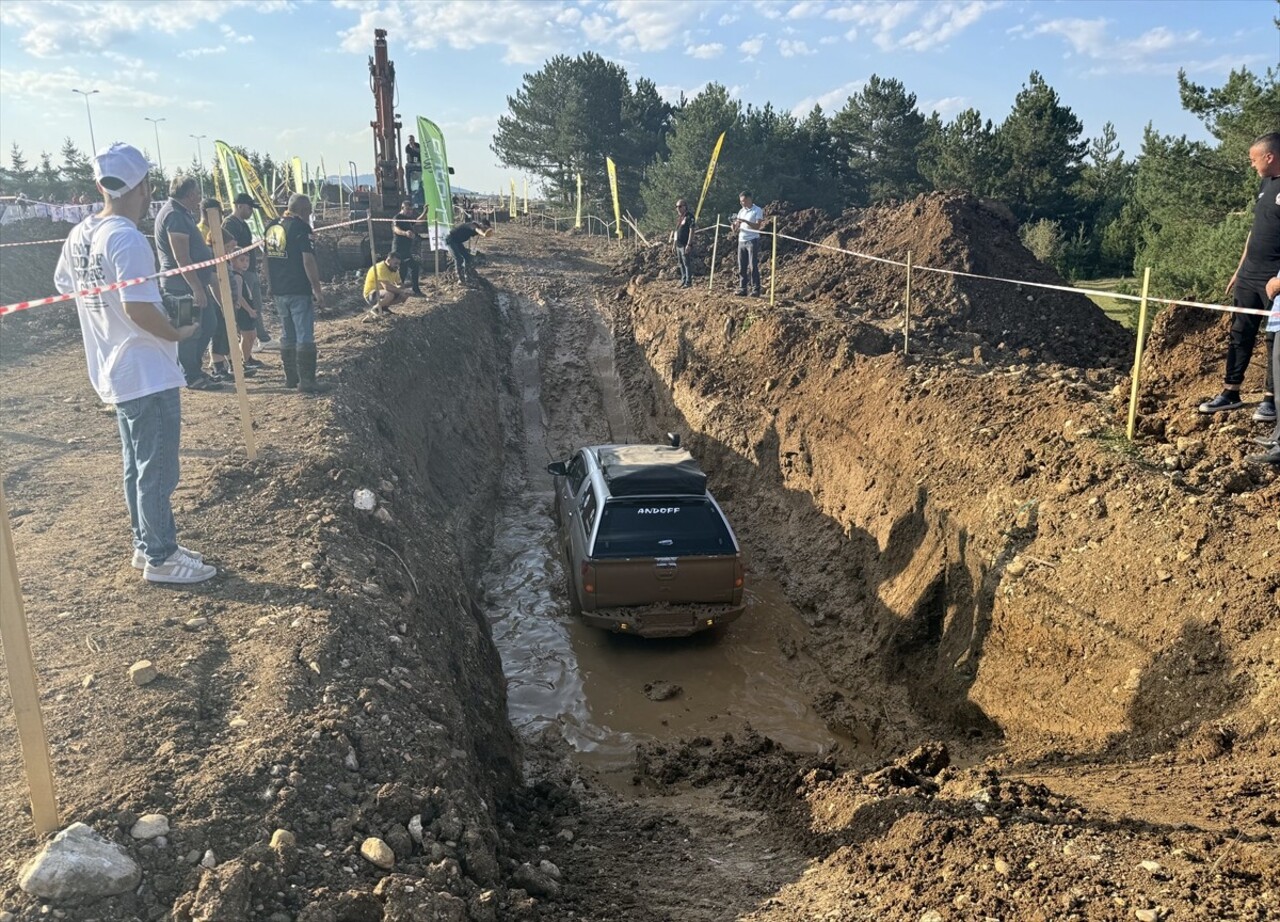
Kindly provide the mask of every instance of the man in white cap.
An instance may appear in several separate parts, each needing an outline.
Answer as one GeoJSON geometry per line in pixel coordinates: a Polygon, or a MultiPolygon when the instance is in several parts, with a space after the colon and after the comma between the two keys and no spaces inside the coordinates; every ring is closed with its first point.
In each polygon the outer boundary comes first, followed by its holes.
{"type": "Polygon", "coordinates": [[[115,405],[123,449],[124,493],[130,515],[134,546],[132,562],[147,581],[159,583],[201,583],[217,573],[200,555],[179,545],[170,499],[179,479],[180,395],[186,379],[177,362],[177,343],[192,336],[199,328],[189,317],[177,318],[178,327],[164,314],[159,287],[154,278],[114,291],[98,290],[114,283],[153,276],[157,271],[154,252],[136,225],[150,205],[149,163],[136,148],[118,141],[94,155],[94,177],[104,199],[104,210],[78,223],[64,244],[53,279],[60,293],[75,293],[91,383],[103,401],[115,405]]]}

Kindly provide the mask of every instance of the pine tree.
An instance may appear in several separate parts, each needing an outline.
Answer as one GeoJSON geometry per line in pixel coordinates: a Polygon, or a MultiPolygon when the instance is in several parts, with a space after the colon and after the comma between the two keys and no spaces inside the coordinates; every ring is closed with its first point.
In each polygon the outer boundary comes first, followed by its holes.
{"type": "Polygon", "coordinates": [[[926,137],[925,119],[917,109],[915,94],[907,92],[901,82],[893,78],[883,79],[873,74],[863,88],[848,98],[846,105],[832,118],[831,127],[847,171],[845,179],[848,196],[853,203],[876,202],[892,198],[905,199],[924,191],[927,185],[919,169],[920,148],[926,137]]]}
{"type": "Polygon", "coordinates": [[[736,211],[736,193],[743,180],[737,172],[736,164],[741,156],[743,111],[739,102],[731,98],[723,85],[712,83],[683,105],[674,117],[674,125],[665,140],[666,157],[649,167],[640,193],[648,218],[647,225],[655,229],[666,225],[678,198],[685,197],[694,209],[706,175],[709,159],[720,133],[727,133],[719,163],[701,218],[703,224],[709,223],[716,212],[736,211]]]}
{"type": "Polygon", "coordinates": [[[1016,215],[1023,221],[1044,217],[1064,223],[1075,222],[1075,205],[1072,190],[1080,174],[1085,144],[1078,140],[1082,132],[1082,125],[1071,109],[1061,104],[1058,95],[1045,81],[1039,72],[1033,71],[1016,98],[1011,112],[996,132],[996,141],[1004,172],[997,188],[1016,215]]]}
{"type": "Polygon", "coordinates": [[[970,108],[961,112],[949,123],[941,125],[940,119],[931,120],[930,136],[926,146],[929,152],[925,171],[933,188],[962,190],[977,196],[987,196],[992,194],[1005,170],[999,148],[996,142],[996,131],[990,119],[983,120],[978,110],[970,108]]]}

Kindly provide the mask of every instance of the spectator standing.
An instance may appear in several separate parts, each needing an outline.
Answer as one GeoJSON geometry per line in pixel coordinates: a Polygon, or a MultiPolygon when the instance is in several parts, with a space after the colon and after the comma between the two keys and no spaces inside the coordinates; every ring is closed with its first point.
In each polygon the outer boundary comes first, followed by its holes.
{"type": "Polygon", "coordinates": [[[445,239],[446,244],[453,257],[458,277],[460,283],[465,285],[467,281],[467,271],[470,265],[470,257],[464,245],[472,238],[478,236],[489,236],[490,228],[488,221],[477,222],[467,221],[450,230],[445,239]]]}
{"type": "Polygon", "coordinates": [[[421,149],[419,144],[413,135],[409,135],[405,148],[406,166],[407,170],[412,171],[421,172],[421,149]]]}
{"type": "Polygon", "coordinates": [[[682,198],[676,202],[677,222],[673,237],[675,250],[681,275],[681,282],[680,287],[686,288],[692,287],[689,261],[693,236],[693,218],[689,215],[686,201],[682,198]]]}
{"type": "MultiPolygon", "coordinates": [[[[163,288],[164,302],[172,317],[183,311],[185,299],[191,299],[199,329],[196,335],[183,339],[177,353],[185,375],[187,387],[193,390],[217,390],[222,385],[202,371],[203,354],[214,334],[218,310],[209,287],[215,269],[209,267],[199,270],[189,270],[165,278],[163,288]]],[[[196,177],[178,174],[171,182],[169,199],[161,208],[155,219],[155,243],[161,269],[168,271],[212,259],[213,254],[200,232],[194,213],[200,203],[200,191],[196,177]]]]}
{"type": "Polygon", "coordinates": [[[366,304],[375,312],[392,313],[391,307],[407,301],[408,293],[401,283],[400,261],[394,252],[389,252],[385,259],[374,264],[367,272],[363,292],[366,304]]]}
{"type": "Polygon", "coordinates": [[[764,217],[762,209],[754,204],[752,192],[742,191],[739,197],[741,209],[732,221],[732,230],[738,234],[738,263],[739,285],[737,292],[740,296],[749,294],[754,297],[759,297],[761,292],[760,264],[760,236],[759,229],[763,225],[764,217]]]}
{"type": "MultiPolygon", "coordinates": [[[[261,363],[255,361],[251,365],[251,356],[256,334],[257,312],[249,300],[246,276],[250,261],[250,253],[241,253],[230,260],[229,277],[233,309],[238,337],[238,346],[242,353],[244,377],[253,377],[261,363]]],[[[229,231],[224,230],[226,250],[234,250],[236,241],[229,231]]]]}
{"type": "Polygon", "coordinates": [[[417,256],[419,248],[418,226],[425,219],[426,211],[416,217],[413,212],[414,204],[412,199],[407,198],[402,201],[401,210],[393,220],[393,252],[397,255],[400,265],[402,278],[408,282],[413,293],[418,296],[423,296],[419,282],[420,266],[417,256]]]}
{"type": "MultiPolygon", "coordinates": [[[[160,289],[154,278],[124,289],[76,298],[90,381],[103,402],[115,405],[122,445],[124,493],[130,517],[133,545],[132,563],[148,582],[197,584],[214,576],[217,569],[203,562],[202,555],[180,546],[170,500],[179,478],[180,390],[186,381],[177,363],[177,344],[197,334],[197,324],[174,327],[164,313],[160,289]]],[[[94,178],[104,198],[104,209],[78,223],[65,242],[55,271],[55,285],[61,293],[68,293],[155,275],[156,258],[137,226],[150,204],[149,163],[135,147],[118,142],[97,152],[93,162],[94,178]]]]}
{"type": "MultiPolygon", "coordinates": [[[[256,342],[263,348],[272,348],[273,341],[265,325],[260,274],[261,258],[259,250],[252,250],[249,255],[250,259],[249,266],[244,275],[247,291],[246,297],[256,313],[255,326],[256,342]]],[[[238,250],[252,244],[253,236],[248,221],[254,211],[262,208],[249,193],[241,193],[233,200],[233,212],[222,225],[229,230],[235,238],[238,250]]],[[[261,365],[259,361],[246,355],[246,363],[261,365]]]]}
{"type": "MultiPolygon", "coordinates": [[[[1268,311],[1271,300],[1266,293],[1267,284],[1280,270],[1280,132],[1272,132],[1258,137],[1249,150],[1250,163],[1261,179],[1258,197],[1255,201],[1253,222],[1240,262],[1227,287],[1228,294],[1234,291],[1235,306],[1257,311],[1268,311]]],[[[1216,397],[1198,406],[1201,413],[1213,413],[1238,409],[1244,406],[1239,393],[1264,317],[1257,314],[1235,314],[1230,325],[1223,392],[1216,397]]],[[[1255,421],[1276,422],[1275,385],[1271,363],[1267,365],[1263,398],[1252,417],[1255,421]]],[[[1274,347],[1275,333],[1268,332],[1267,345],[1274,347]]]]}
{"type": "Polygon", "coordinates": [[[322,390],[316,379],[317,355],[314,334],[315,309],[325,305],[311,237],[310,218],[313,206],[307,195],[293,194],[282,220],[268,229],[266,236],[266,257],[269,281],[282,327],[280,351],[286,378],[285,386],[310,394],[322,390]]]}
{"type": "MultiPolygon", "coordinates": [[[[215,312],[215,321],[210,346],[212,365],[211,377],[220,382],[233,380],[233,374],[230,367],[230,338],[223,312],[218,308],[215,312]]],[[[216,198],[205,198],[201,204],[200,219],[197,225],[203,239],[212,254],[213,251],[211,230],[207,223],[207,216],[210,210],[215,211],[221,216],[222,206],[216,198]]],[[[224,242],[234,243],[234,238],[224,232],[224,242]]],[[[211,297],[213,293],[212,285],[214,278],[209,279],[211,297]]],[[[212,271],[216,272],[216,266],[212,271]]]]}

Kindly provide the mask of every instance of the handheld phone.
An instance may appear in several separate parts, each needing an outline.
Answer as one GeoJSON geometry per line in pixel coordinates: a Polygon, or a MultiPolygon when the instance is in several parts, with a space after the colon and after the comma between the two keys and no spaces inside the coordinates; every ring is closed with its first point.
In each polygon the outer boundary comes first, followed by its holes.
{"type": "Polygon", "coordinates": [[[194,298],[191,296],[180,296],[175,299],[176,326],[180,327],[187,326],[194,322],[194,298]]]}

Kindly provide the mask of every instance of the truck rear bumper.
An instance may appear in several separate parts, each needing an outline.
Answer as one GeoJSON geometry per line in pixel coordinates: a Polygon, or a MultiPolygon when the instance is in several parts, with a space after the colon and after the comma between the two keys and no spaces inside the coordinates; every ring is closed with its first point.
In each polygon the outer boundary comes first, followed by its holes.
{"type": "Polygon", "coordinates": [[[745,604],[723,605],[689,604],[627,607],[583,611],[581,617],[588,625],[613,631],[648,638],[687,636],[735,621],[744,613],[745,604]]]}

